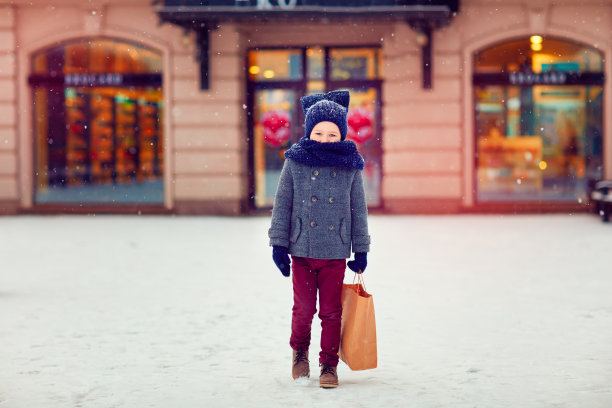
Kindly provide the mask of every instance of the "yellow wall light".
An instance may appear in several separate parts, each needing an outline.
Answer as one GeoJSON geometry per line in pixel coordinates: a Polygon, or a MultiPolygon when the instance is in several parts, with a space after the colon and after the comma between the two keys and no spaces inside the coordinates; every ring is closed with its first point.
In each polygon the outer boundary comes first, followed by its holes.
{"type": "Polygon", "coordinates": [[[541,170],[545,170],[547,167],[547,162],[543,160],[539,162],[539,167],[541,170]]]}
{"type": "Polygon", "coordinates": [[[265,70],[263,74],[264,78],[265,78],[269,79],[274,78],[275,74],[276,73],[272,70],[265,70]]]}

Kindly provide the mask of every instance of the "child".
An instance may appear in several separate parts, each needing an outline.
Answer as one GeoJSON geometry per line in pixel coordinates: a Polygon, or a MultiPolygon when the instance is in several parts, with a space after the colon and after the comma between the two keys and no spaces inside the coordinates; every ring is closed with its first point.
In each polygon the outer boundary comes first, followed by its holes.
{"type": "Polygon", "coordinates": [[[290,276],[290,253],[292,258],[294,300],[290,344],[293,350],[292,378],[309,377],[308,351],[310,343],[312,318],[316,311],[317,288],[319,293],[319,317],[321,321],[320,388],[332,388],[338,385],[337,370],[342,311],[341,294],[347,258],[351,258],[351,245],[356,258],[348,263],[348,268],[360,274],[366,269],[370,240],[367,223],[367,211],[361,171],[365,164],[354,142],[345,140],[347,132],[347,114],[350,96],[348,91],[334,91],[326,94],[318,94],[302,97],[301,102],[305,115],[305,136],[287,150],[275,199],[269,236],[273,252],[273,260],[284,276],[290,276]]]}

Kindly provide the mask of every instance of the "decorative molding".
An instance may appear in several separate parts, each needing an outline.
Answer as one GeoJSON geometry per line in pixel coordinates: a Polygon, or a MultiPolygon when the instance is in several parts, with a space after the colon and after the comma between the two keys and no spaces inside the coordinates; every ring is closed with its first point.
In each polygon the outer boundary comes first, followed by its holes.
{"type": "Polygon", "coordinates": [[[549,20],[549,12],[550,8],[548,5],[544,6],[540,5],[528,5],[528,14],[529,28],[534,34],[541,33],[545,31],[549,20]]]}
{"type": "Polygon", "coordinates": [[[83,16],[83,28],[85,32],[89,35],[100,35],[104,29],[105,19],[104,17],[106,13],[106,6],[101,7],[96,9],[85,9],[83,16]]]}

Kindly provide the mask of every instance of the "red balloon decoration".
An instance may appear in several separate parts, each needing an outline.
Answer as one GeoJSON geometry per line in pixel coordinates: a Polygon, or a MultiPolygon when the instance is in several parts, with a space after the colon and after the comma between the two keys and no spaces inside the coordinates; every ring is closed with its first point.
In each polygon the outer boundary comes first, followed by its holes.
{"type": "Polygon", "coordinates": [[[348,132],[347,137],[360,144],[365,142],[372,138],[374,134],[372,119],[372,115],[366,108],[357,108],[349,111],[347,120],[348,122],[348,132]]]}
{"type": "Polygon", "coordinates": [[[80,124],[81,123],[71,122],[69,126],[69,130],[74,133],[80,134],[83,133],[84,129],[84,125],[80,124]]]}
{"type": "Polygon", "coordinates": [[[285,144],[290,138],[290,118],[288,113],[284,111],[268,111],[263,116],[262,125],[263,123],[264,136],[264,140],[269,144],[275,147],[279,147],[285,144]]]}

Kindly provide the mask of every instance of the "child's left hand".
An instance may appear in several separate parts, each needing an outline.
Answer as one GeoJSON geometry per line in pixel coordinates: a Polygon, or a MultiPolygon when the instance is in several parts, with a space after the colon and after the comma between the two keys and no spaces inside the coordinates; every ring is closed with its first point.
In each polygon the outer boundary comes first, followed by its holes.
{"type": "Polygon", "coordinates": [[[355,253],[355,259],[351,261],[348,262],[347,265],[350,269],[356,273],[360,274],[364,272],[366,268],[367,264],[367,253],[363,252],[359,253],[355,253]]]}

